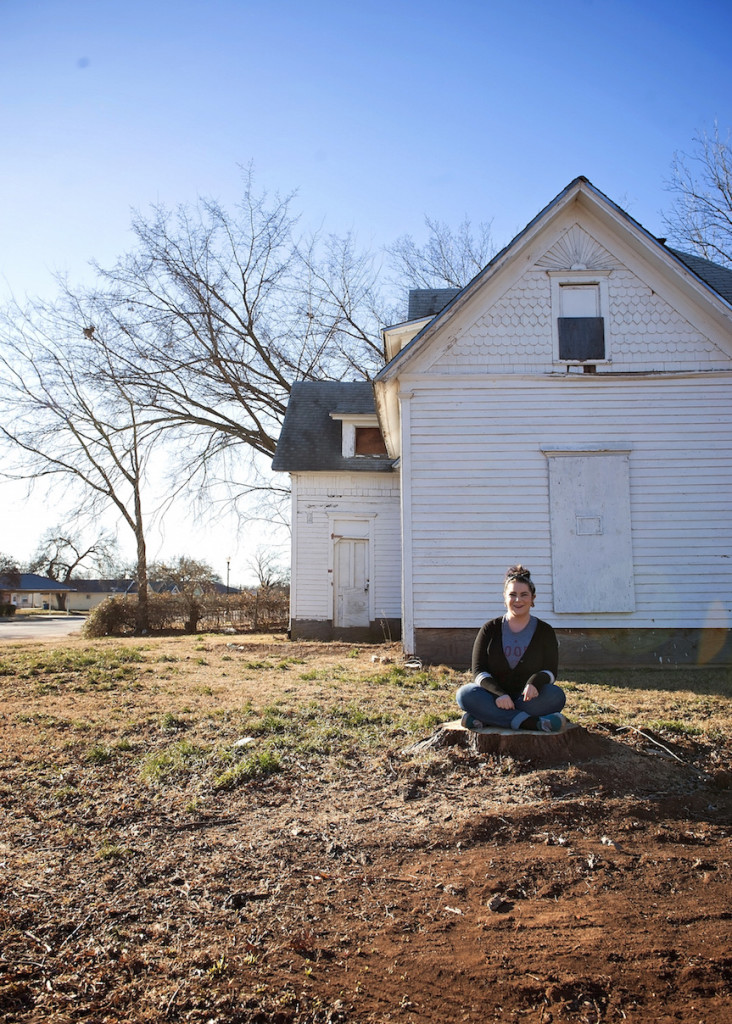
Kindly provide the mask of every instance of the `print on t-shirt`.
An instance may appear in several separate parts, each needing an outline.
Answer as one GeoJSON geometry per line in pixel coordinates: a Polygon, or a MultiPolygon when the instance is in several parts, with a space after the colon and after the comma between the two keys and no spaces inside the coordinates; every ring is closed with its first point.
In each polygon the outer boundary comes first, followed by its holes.
{"type": "Polygon", "coordinates": [[[502,626],[502,638],[504,654],[511,669],[515,668],[524,655],[536,630],[536,618],[531,616],[527,625],[518,633],[512,633],[504,615],[502,626]]]}

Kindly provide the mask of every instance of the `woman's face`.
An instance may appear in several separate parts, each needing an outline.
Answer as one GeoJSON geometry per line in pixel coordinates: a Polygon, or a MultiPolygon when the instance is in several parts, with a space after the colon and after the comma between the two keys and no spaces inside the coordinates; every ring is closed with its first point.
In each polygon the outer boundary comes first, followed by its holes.
{"type": "Polygon", "coordinates": [[[504,598],[509,615],[520,617],[529,613],[534,601],[530,588],[526,583],[516,580],[511,580],[506,585],[504,592],[504,598]]]}

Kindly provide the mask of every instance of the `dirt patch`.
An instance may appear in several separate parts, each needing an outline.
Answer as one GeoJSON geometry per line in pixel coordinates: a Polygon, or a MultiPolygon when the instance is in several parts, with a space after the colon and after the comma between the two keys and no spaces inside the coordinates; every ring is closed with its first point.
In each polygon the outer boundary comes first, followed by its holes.
{"type": "Polygon", "coordinates": [[[4,824],[0,838],[0,1020],[18,1022],[250,1022],[260,1024],[503,1020],[538,1024],[618,1022],[731,1022],[730,888],[729,681],[717,676],[625,678],[614,685],[570,681],[570,713],[594,739],[580,761],[548,766],[456,748],[415,749],[442,721],[454,718],[453,691],[462,679],[445,669],[409,674],[393,649],[209,637],[116,643],[69,640],[61,652],[48,645],[5,645],[0,651],[0,802],[4,824]]]}

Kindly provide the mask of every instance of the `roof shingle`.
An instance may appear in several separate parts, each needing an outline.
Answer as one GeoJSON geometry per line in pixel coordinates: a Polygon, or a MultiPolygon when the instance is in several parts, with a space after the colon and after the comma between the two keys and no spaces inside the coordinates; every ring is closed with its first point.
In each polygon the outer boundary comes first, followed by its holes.
{"type": "Polygon", "coordinates": [[[369,382],[307,382],[294,383],[272,465],[273,470],[286,472],[309,471],[335,471],[376,472],[391,471],[393,462],[385,456],[343,458],[342,452],[342,422],[332,419],[331,414],[376,415],[373,388],[369,382]]]}
{"type": "Polygon", "coordinates": [[[729,303],[732,303],[732,269],[717,264],[705,258],[673,249],[667,246],[669,250],[686,266],[729,303]]]}

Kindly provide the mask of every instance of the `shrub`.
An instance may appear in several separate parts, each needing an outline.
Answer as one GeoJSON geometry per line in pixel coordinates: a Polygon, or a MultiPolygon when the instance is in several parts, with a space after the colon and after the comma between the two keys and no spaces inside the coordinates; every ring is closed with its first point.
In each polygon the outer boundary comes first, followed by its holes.
{"type": "Polygon", "coordinates": [[[16,612],[16,607],[14,604],[7,602],[9,603],[0,603],[0,617],[6,617],[14,615],[16,612]]]}
{"type": "Polygon", "coordinates": [[[135,626],[136,600],[116,597],[106,599],[96,608],[89,615],[84,626],[84,634],[88,637],[120,636],[134,632],[135,626]]]}
{"type": "MultiPolygon", "coordinates": [[[[120,636],[134,634],[136,626],[137,596],[108,598],[89,614],[83,631],[87,637],[120,636]]],[[[149,632],[159,632],[173,628],[180,622],[182,611],[180,604],[174,595],[163,595],[149,594],[148,599],[149,632]]]]}
{"type": "MultiPolygon", "coordinates": [[[[193,633],[198,625],[205,630],[215,630],[230,626],[242,631],[270,631],[287,628],[289,616],[289,591],[285,588],[261,588],[258,592],[248,591],[227,597],[213,593],[201,595],[192,609],[190,600],[185,600],[179,595],[150,593],[148,597],[149,621],[150,633],[179,628],[193,633]]],[[[120,636],[134,634],[136,626],[137,597],[110,597],[91,612],[83,629],[87,637],[120,636]]]]}
{"type": "Polygon", "coordinates": [[[286,629],[289,622],[289,588],[272,588],[246,591],[228,597],[219,595],[208,595],[202,605],[201,625],[207,629],[218,629],[230,626],[242,631],[270,631],[286,629]]]}

